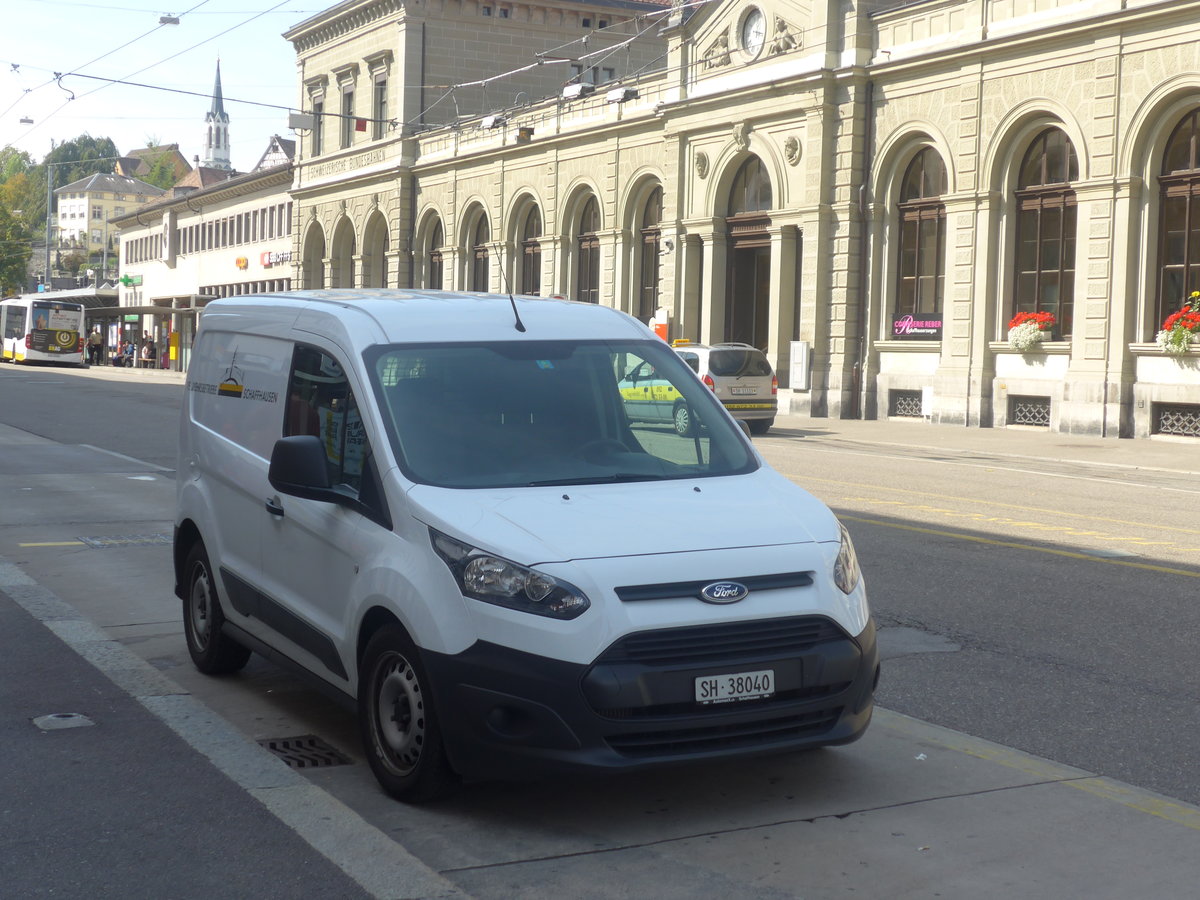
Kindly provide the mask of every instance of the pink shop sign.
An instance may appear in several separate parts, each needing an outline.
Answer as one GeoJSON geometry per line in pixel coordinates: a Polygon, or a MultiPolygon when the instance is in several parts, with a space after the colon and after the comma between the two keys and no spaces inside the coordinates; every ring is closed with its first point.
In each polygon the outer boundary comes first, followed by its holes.
{"type": "Polygon", "coordinates": [[[902,316],[894,317],[892,321],[892,336],[896,339],[940,340],[943,322],[941,314],[930,314],[916,315],[907,314],[902,316]]]}

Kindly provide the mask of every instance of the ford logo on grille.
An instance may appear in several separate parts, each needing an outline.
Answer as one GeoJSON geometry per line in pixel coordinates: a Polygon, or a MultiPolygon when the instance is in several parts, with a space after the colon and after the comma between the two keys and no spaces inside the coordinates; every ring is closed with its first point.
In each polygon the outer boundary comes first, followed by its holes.
{"type": "Polygon", "coordinates": [[[705,602],[717,604],[725,604],[737,602],[745,598],[749,592],[745,586],[739,583],[730,581],[723,581],[709,584],[702,588],[700,592],[700,598],[705,602]]]}

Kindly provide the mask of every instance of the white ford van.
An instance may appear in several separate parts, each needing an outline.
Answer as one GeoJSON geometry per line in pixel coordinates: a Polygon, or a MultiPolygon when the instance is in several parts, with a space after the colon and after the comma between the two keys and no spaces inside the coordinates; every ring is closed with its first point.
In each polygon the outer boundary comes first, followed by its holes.
{"type": "Polygon", "coordinates": [[[306,673],[357,707],[365,753],[386,792],[415,802],[443,794],[460,776],[503,778],[618,770],[844,743],[860,737],[869,722],[879,667],[875,632],[850,537],[826,506],[767,466],[729,413],[673,350],[627,314],[595,305],[526,297],[423,291],[328,290],[212,301],[203,312],[189,368],[181,429],[174,559],[189,651],[198,669],[213,675],[237,671],[253,650],[306,673]],[[688,434],[645,414],[645,404],[683,402],[691,413],[688,434]],[[630,388],[630,371],[655,371],[654,397],[630,388]]]}

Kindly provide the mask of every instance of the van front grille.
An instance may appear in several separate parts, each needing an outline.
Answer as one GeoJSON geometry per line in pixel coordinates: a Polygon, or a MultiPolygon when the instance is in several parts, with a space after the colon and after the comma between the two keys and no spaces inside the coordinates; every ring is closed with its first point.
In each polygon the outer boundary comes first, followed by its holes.
{"type": "Polygon", "coordinates": [[[601,655],[597,663],[637,663],[649,666],[688,664],[711,661],[734,660],[762,655],[797,655],[820,643],[849,637],[833,622],[822,616],[798,617],[684,627],[635,633],[618,640],[601,655]]]}
{"type": "Polygon", "coordinates": [[[678,730],[634,733],[610,736],[606,741],[612,749],[623,756],[634,758],[647,758],[704,753],[709,751],[762,746],[804,737],[814,737],[833,729],[841,717],[842,707],[836,707],[802,714],[735,724],[725,724],[678,730]]]}

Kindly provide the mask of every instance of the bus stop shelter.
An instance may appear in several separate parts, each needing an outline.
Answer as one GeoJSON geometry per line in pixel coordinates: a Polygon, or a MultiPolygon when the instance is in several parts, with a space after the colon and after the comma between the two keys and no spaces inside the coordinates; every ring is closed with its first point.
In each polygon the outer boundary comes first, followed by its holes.
{"type": "Polygon", "coordinates": [[[204,295],[189,295],[185,297],[167,298],[146,304],[126,306],[110,305],[89,307],[84,310],[89,332],[94,325],[100,325],[109,347],[109,352],[123,340],[131,340],[138,348],[145,336],[153,336],[156,348],[156,367],[180,371],[186,371],[195,334],[197,317],[203,306],[211,297],[204,295]],[[154,317],[147,328],[145,317],[154,317]]]}

